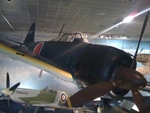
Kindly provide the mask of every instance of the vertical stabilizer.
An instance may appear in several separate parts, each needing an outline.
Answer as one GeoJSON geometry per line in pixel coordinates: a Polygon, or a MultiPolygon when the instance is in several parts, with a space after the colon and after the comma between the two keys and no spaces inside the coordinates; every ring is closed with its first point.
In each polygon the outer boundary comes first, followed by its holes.
{"type": "Polygon", "coordinates": [[[27,35],[26,34],[26,39],[25,37],[24,43],[29,43],[34,42],[35,28],[35,23],[33,23],[30,28],[27,35]]]}

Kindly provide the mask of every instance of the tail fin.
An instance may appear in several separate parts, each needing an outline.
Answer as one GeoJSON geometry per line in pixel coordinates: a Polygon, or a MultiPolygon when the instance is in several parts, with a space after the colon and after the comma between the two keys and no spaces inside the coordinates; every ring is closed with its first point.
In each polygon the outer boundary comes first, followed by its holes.
{"type": "Polygon", "coordinates": [[[33,23],[30,28],[27,35],[26,36],[25,40],[24,41],[25,44],[28,43],[34,42],[35,28],[35,23],[33,23]]]}

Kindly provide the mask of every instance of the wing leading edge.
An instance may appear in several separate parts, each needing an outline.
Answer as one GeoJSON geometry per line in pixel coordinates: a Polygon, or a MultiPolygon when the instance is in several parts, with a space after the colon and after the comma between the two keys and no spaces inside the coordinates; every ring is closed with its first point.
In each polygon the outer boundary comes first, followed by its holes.
{"type": "Polygon", "coordinates": [[[46,58],[39,55],[37,55],[33,53],[32,52],[18,46],[7,41],[5,41],[1,39],[0,40],[0,52],[11,57],[12,58],[23,62],[33,66],[50,73],[53,75],[54,75],[68,81],[73,81],[73,79],[71,73],[68,72],[62,69],[51,61],[52,60],[46,59],[46,58]]]}

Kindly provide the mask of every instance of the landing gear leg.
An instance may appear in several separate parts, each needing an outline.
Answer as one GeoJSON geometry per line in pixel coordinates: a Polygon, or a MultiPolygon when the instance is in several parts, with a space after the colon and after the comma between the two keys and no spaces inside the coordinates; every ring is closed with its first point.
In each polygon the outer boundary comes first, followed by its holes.
{"type": "Polygon", "coordinates": [[[37,112],[39,109],[39,107],[36,107],[34,113],[38,113],[37,112]]]}
{"type": "Polygon", "coordinates": [[[101,99],[103,100],[103,104],[104,108],[109,108],[110,106],[110,101],[111,103],[110,99],[105,98],[101,99]]]}

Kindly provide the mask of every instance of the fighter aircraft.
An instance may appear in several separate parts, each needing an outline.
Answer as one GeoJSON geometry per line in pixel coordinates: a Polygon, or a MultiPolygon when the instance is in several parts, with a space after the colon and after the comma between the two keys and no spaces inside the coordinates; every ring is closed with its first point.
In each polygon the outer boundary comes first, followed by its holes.
{"type": "MultiPolygon", "coordinates": [[[[1,90],[3,94],[0,97],[0,98],[4,96],[8,96],[8,98],[9,98],[15,102],[21,104],[25,106],[25,108],[29,106],[33,106],[38,107],[36,108],[34,113],[36,113],[40,107],[45,108],[43,109],[47,111],[49,110],[53,110],[53,112],[56,108],[58,109],[62,109],[78,111],[86,111],[93,112],[86,107],[86,108],[81,107],[75,108],[69,108],[65,106],[65,102],[67,101],[67,97],[68,98],[73,94],[66,93],[66,92],[53,89],[49,89],[47,86],[45,89],[41,90],[35,90],[31,89],[19,88],[18,87],[20,84],[20,82],[16,84],[11,87],[10,86],[10,80],[9,73],[7,73],[6,80],[6,88],[1,90]]],[[[8,103],[9,105],[9,102],[8,103]]]]}
{"type": "Polygon", "coordinates": [[[21,47],[7,41],[0,39],[0,52],[10,56],[15,59],[20,60],[31,65],[51,73],[55,76],[61,77],[63,79],[70,81],[75,81],[81,85],[83,89],[71,96],[65,103],[66,106],[71,107],[76,107],[81,106],[90,101],[105,94],[109,93],[114,96],[118,97],[119,96],[123,96],[131,90],[133,95],[133,99],[138,108],[141,113],[145,113],[149,111],[150,107],[146,103],[144,99],[138,90],[143,89],[147,84],[146,80],[141,73],[135,70],[136,66],[136,59],[137,53],[148,19],[148,14],[147,14],[144,22],[140,37],[135,54],[133,58],[127,53],[114,47],[103,45],[98,45],[84,42],[82,38],[78,33],[72,34],[64,34],[59,40],[55,41],[52,40],[48,41],[33,42],[33,38],[31,39],[26,38],[24,42],[25,48],[21,46],[21,47]]]}

